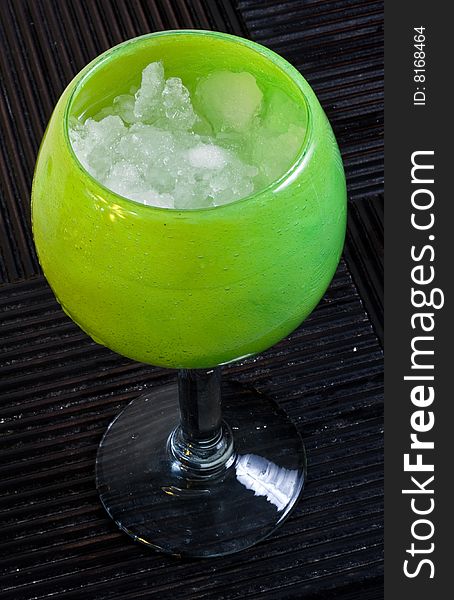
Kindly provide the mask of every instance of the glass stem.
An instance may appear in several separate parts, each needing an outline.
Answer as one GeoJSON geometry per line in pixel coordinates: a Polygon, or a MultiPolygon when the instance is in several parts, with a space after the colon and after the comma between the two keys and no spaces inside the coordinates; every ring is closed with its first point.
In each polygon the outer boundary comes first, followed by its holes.
{"type": "Polygon", "coordinates": [[[171,435],[170,442],[170,450],[182,469],[194,477],[210,476],[223,470],[233,455],[233,446],[231,432],[227,425],[222,421],[221,398],[221,371],[219,367],[214,369],[205,370],[201,369],[179,370],[178,375],[178,385],[180,412],[180,423],[171,435]]]}

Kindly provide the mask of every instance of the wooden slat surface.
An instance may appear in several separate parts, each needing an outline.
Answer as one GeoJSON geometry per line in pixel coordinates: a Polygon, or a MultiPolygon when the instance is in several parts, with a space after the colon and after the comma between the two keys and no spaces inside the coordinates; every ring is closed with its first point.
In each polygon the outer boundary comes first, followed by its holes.
{"type": "Polygon", "coordinates": [[[5,600],[170,598],[230,600],[248,598],[278,599],[329,598],[376,600],[382,596],[382,331],[382,127],[382,3],[362,0],[251,1],[205,0],[0,0],[0,123],[0,413],[0,589],[5,600]],[[264,354],[227,368],[226,376],[255,387],[275,398],[294,420],[306,441],[309,461],[309,479],[304,498],[288,522],[268,540],[240,554],[206,561],[179,561],[142,548],[117,531],[100,506],[94,486],[94,460],[98,443],[107,425],[123,406],[147,387],[162,384],[174,376],[168,371],[129,361],[92,342],[62,313],[39,270],[33,247],[29,221],[30,184],[38,145],[54,104],[67,83],[94,56],[122,40],[145,32],[178,27],[210,28],[245,35],[278,51],[300,68],[321,99],[336,132],[346,166],[351,206],[345,259],[322,303],[300,329],[264,354]]]}

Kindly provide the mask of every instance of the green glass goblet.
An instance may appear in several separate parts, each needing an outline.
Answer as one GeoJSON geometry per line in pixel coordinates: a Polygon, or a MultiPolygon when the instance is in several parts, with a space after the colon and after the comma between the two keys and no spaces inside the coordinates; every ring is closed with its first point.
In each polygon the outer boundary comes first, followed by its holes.
{"type": "Polygon", "coordinates": [[[174,555],[215,556],[238,551],[269,535],[288,516],[300,496],[305,480],[305,449],[295,426],[271,400],[241,388],[224,386],[222,414],[220,365],[264,351],[295,329],[315,307],[328,286],[338,264],[344,240],[346,213],[345,179],[338,148],[326,116],[307,82],[288,62],[265,47],[237,37],[214,32],[185,30],[157,33],[130,40],[102,54],[77,75],[60,98],[44,136],[35,171],[32,196],[33,231],[40,264],[64,311],[94,340],[129,358],[154,365],[178,369],[178,383],[154,388],[129,404],[110,426],[101,443],[97,460],[97,485],[104,507],[120,528],[139,541],[174,555]],[[147,64],[162,59],[168,76],[179,76],[192,92],[200,78],[220,70],[252,73],[264,94],[279,88],[299,109],[304,118],[305,135],[290,167],[274,181],[249,197],[211,208],[178,210],[147,206],[118,195],[94,179],[81,165],[71,147],[68,132],[70,119],[92,116],[137,82],[137,76],[147,64]]]}

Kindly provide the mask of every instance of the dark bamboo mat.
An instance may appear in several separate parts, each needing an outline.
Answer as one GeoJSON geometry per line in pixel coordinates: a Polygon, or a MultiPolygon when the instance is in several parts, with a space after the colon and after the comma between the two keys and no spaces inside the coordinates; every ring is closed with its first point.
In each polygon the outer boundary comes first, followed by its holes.
{"type": "Polygon", "coordinates": [[[0,589],[5,600],[53,598],[94,600],[150,598],[221,599],[264,598],[268,599],[331,598],[374,600],[382,597],[382,231],[383,223],[382,2],[359,0],[256,1],[198,0],[0,0],[0,124],[0,413],[0,589]],[[29,192],[36,152],[51,110],[66,84],[90,59],[121,40],[151,31],[179,27],[209,28],[245,35],[280,52],[300,68],[315,89],[333,124],[345,161],[349,187],[350,213],[345,257],[326,296],[311,317],[288,338],[260,356],[229,368],[225,374],[273,396],[295,421],[307,443],[310,476],[304,498],[288,522],[269,539],[239,555],[204,561],[176,560],[142,548],[120,534],[101,509],[94,486],[94,457],[103,431],[118,411],[144,388],[168,381],[173,373],[127,360],[90,341],[60,310],[39,270],[31,239],[29,220],[29,192]]]}

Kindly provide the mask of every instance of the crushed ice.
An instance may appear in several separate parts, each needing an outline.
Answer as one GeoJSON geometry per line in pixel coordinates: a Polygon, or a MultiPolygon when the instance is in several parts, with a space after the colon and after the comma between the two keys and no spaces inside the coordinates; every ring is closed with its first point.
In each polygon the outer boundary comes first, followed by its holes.
{"type": "MultiPolygon", "coordinates": [[[[111,106],[104,108],[93,118],[88,118],[85,122],[75,119],[71,122],[70,137],[73,148],[81,163],[96,179],[115,192],[144,204],[181,209],[206,207],[224,204],[249,195],[285,172],[302,142],[304,130],[299,122],[282,128],[282,120],[276,119],[273,109],[273,96],[265,110],[262,92],[251,74],[220,71],[203,78],[196,87],[195,96],[200,115],[196,113],[188,90],[177,76],[166,79],[162,62],[153,62],[143,70],[140,88],[134,93],[118,95],[111,106]]],[[[282,114],[282,99],[276,91],[274,101],[280,102],[282,114]]]]}

